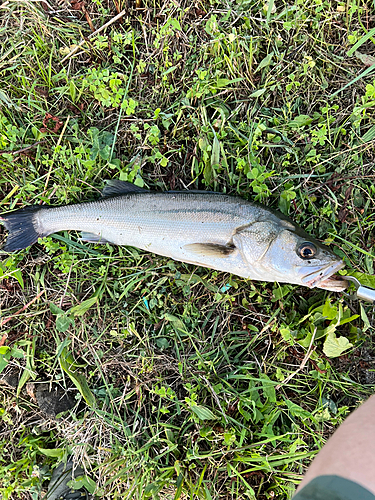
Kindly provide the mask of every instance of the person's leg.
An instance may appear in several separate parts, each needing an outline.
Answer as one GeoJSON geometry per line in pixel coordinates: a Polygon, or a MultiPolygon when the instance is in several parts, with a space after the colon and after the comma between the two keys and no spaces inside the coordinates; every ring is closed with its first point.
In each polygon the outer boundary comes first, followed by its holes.
{"type": "Polygon", "coordinates": [[[297,493],[315,478],[319,476],[339,476],[357,483],[365,488],[375,495],[375,396],[371,396],[367,401],[351,414],[332,436],[313,461],[297,490],[297,493]]]}

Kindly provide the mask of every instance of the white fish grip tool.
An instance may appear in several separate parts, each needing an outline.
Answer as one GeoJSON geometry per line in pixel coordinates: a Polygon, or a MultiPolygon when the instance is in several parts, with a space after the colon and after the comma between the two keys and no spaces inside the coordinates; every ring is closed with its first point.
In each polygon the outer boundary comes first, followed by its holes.
{"type": "Polygon", "coordinates": [[[354,294],[350,295],[344,292],[344,294],[348,297],[352,299],[360,299],[371,303],[375,303],[375,289],[368,287],[363,286],[359,281],[358,279],[352,276],[345,276],[345,279],[353,283],[356,289],[356,291],[354,294]]]}

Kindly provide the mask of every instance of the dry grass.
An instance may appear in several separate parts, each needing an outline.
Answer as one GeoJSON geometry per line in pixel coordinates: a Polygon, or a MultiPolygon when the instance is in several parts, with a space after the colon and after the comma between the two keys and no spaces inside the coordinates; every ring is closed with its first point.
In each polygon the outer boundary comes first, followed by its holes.
{"type": "MultiPolygon", "coordinates": [[[[2,373],[0,420],[0,490],[3,498],[37,499],[48,483],[52,468],[69,455],[83,466],[101,498],[147,499],[289,499],[310,461],[343,418],[372,392],[374,355],[372,343],[374,308],[323,291],[255,282],[175,262],[136,249],[83,245],[74,233],[63,233],[15,255],[0,254],[0,369],[2,373]],[[76,406],[56,420],[42,411],[32,393],[45,381],[72,394],[76,406]],[[349,339],[354,346],[337,358],[324,355],[325,328],[344,314],[354,318],[336,328],[336,335],[349,339]]],[[[374,111],[371,73],[352,83],[366,67],[360,58],[346,53],[374,24],[373,12],[367,4],[311,1],[291,5],[254,2],[69,2],[48,2],[4,2],[0,7],[0,206],[3,211],[34,203],[71,203],[96,197],[105,178],[119,178],[155,189],[210,189],[255,199],[287,213],[305,229],[330,244],[345,261],[348,270],[373,287],[374,203],[374,111]],[[111,22],[124,9],[121,20],[111,22]]],[[[356,50],[369,57],[375,54],[371,37],[356,50]]]]}

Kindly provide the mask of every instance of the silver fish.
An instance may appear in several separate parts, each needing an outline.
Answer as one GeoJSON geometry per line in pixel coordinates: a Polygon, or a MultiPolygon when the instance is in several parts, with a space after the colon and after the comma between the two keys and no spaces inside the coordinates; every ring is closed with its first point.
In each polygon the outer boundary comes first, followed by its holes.
{"type": "Polygon", "coordinates": [[[82,230],[82,240],[94,243],[109,243],[132,246],[180,261],[231,273],[246,278],[254,280],[288,283],[342,292],[348,284],[341,276],[332,276],[344,266],[343,262],[328,248],[317,241],[296,225],[288,218],[267,208],[239,198],[217,193],[199,191],[151,192],[122,181],[110,181],[104,189],[102,198],[96,201],[56,207],[44,206],[32,206],[2,215],[0,219],[9,232],[4,250],[9,252],[25,248],[36,242],[38,238],[63,230],[82,230]]]}

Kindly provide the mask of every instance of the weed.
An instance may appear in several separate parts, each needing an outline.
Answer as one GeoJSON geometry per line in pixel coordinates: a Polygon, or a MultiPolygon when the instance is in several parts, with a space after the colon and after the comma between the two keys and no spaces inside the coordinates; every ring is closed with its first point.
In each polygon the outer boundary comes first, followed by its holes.
{"type": "MultiPolygon", "coordinates": [[[[310,462],[337,425],[371,393],[374,380],[373,307],[351,301],[342,295],[284,284],[253,282],[234,276],[181,263],[134,248],[83,244],[74,232],[62,232],[14,255],[0,255],[0,369],[2,380],[0,415],[0,491],[3,499],[36,498],[45,490],[53,468],[69,455],[86,470],[72,487],[85,486],[102,498],[147,499],[289,499],[310,462]],[[47,382],[73,395],[75,407],[57,418],[49,418],[40,407],[32,388],[47,382]]],[[[87,4],[84,15],[68,4],[48,14],[34,2],[12,3],[4,7],[0,28],[0,205],[3,212],[29,204],[63,204],[96,198],[105,178],[118,178],[155,189],[209,189],[256,200],[281,211],[332,248],[346,262],[346,272],[357,276],[365,285],[374,286],[374,203],[373,142],[375,137],[373,68],[368,65],[373,52],[373,22],[363,2],[296,1],[292,6],[271,2],[151,2],[129,4],[122,19],[111,23],[119,11],[98,1],[87,4]],[[109,21],[107,28],[91,35],[87,15],[97,30],[109,21]]]]}

